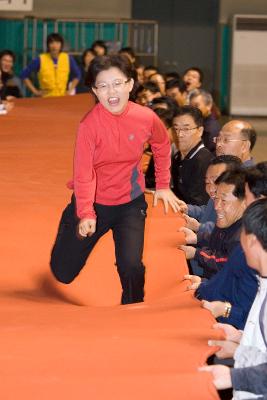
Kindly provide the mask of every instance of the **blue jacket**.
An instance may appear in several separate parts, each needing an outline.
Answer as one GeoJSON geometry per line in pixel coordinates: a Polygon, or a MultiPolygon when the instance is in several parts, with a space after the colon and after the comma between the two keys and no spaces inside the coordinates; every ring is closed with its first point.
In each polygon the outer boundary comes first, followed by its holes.
{"type": "Polygon", "coordinates": [[[209,280],[201,283],[194,295],[199,299],[204,299],[210,301],[227,301],[231,303],[232,307],[229,318],[218,317],[218,321],[233,325],[239,329],[244,329],[248,314],[257,292],[258,286],[258,281],[256,277],[256,272],[248,266],[244,253],[240,244],[238,244],[234,249],[230,255],[228,261],[220,271],[209,280]]]}

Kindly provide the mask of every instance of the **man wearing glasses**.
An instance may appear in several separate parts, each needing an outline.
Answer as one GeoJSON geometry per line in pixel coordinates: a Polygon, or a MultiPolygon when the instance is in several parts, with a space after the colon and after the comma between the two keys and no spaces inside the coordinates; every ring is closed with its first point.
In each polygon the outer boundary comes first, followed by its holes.
{"type": "Polygon", "coordinates": [[[245,168],[254,164],[251,153],[256,141],[256,133],[252,126],[247,122],[239,120],[232,120],[224,125],[221,130],[218,137],[214,140],[216,144],[216,155],[218,156],[226,154],[236,156],[240,158],[245,168]]]}
{"type": "Polygon", "coordinates": [[[173,126],[176,137],[176,141],[179,150],[173,158],[172,167],[173,190],[177,197],[188,204],[203,205],[207,203],[209,198],[205,190],[205,176],[207,168],[213,156],[211,152],[205,147],[201,139],[203,132],[203,117],[200,110],[191,106],[184,106],[179,109],[173,121],[173,126]]]}

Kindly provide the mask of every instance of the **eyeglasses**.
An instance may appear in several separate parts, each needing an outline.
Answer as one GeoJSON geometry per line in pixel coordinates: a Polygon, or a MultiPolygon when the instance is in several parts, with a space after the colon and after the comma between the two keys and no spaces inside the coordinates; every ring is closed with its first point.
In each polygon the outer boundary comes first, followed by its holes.
{"type": "Polygon", "coordinates": [[[189,135],[190,131],[195,130],[193,129],[197,129],[200,127],[198,126],[190,128],[186,127],[180,127],[174,126],[175,133],[179,134],[182,133],[185,135],[189,135]]]}
{"type": "Polygon", "coordinates": [[[231,142],[243,141],[247,141],[247,139],[233,139],[226,137],[222,137],[218,136],[218,137],[213,138],[213,142],[216,144],[218,143],[227,144],[231,142]]]}
{"type": "Polygon", "coordinates": [[[113,89],[119,91],[123,89],[125,84],[128,84],[126,83],[130,82],[131,78],[130,78],[126,80],[117,79],[112,82],[109,84],[105,82],[102,82],[94,86],[96,90],[103,93],[107,92],[110,87],[112,86],[113,89]]]}

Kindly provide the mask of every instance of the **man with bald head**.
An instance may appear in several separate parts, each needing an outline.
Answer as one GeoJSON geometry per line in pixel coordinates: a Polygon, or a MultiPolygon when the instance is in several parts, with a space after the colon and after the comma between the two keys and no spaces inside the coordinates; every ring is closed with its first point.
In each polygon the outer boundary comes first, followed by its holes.
{"type": "Polygon", "coordinates": [[[222,128],[217,138],[215,138],[216,146],[216,155],[218,156],[226,154],[236,156],[240,158],[245,168],[254,164],[251,154],[251,152],[256,142],[256,133],[253,127],[247,122],[240,120],[232,120],[225,124],[222,128]]]}

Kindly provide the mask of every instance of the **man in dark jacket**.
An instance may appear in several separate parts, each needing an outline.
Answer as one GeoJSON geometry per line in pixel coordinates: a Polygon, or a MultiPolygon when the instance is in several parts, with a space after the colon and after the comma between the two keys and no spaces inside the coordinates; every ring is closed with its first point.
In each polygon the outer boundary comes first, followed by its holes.
{"type": "MultiPolygon", "coordinates": [[[[216,225],[211,234],[208,247],[196,248],[189,246],[179,246],[184,251],[187,259],[194,259],[203,270],[203,277],[210,278],[221,269],[228,260],[229,255],[235,247],[239,244],[240,240],[241,219],[246,206],[245,201],[245,172],[242,170],[236,170],[232,171],[226,171],[216,180],[217,190],[215,200],[215,208],[217,216],[216,225]]],[[[191,230],[184,229],[186,242],[190,243],[191,230]]]]}
{"type": "Polygon", "coordinates": [[[203,132],[203,117],[200,110],[191,106],[183,106],[178,111],[173,121],[174,132],[177,136],[177,142],[179,150],[174,156],[172,162],[172,170],[173,190],[177,197],[189,204],[202,205],[208,203],[209,197],[205,189],[205,176],[207,168],[213,156],[210,152],[204,145],[201,139],[203,132]]]}

